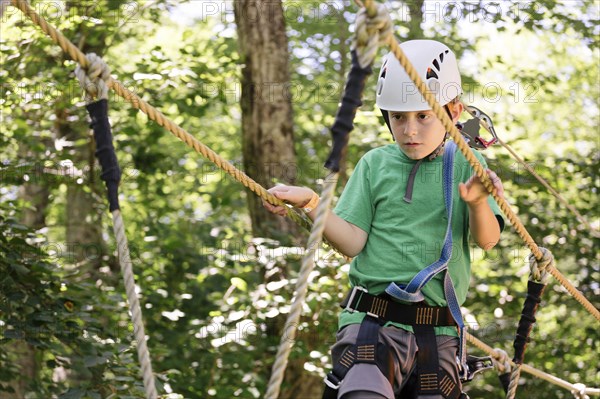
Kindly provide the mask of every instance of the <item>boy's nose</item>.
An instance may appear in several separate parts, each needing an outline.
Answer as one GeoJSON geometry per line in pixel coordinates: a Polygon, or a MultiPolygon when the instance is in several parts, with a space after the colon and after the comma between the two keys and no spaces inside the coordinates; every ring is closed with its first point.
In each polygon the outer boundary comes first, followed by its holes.
{"type": "Polygon", "coordinates": [[[408,120],[405,125],[404,134],[408,136],[414,136],[417,132],[417,125],[414,121],[408,120]]]}

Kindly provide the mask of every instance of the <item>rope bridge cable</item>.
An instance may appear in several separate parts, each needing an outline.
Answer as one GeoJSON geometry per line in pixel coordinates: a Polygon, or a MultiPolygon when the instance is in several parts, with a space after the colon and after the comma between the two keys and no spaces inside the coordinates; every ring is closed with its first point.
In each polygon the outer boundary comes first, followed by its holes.
{"type": "MultiPolygon", "coordinates": [[[[538,246],[518,217],[504,198],[498,195],[485,170],[470,150],[467,143],[463,140],[462,136],[445,111],[436,100],[434,94],[430,91],[400,47],[394,36],[390,34],[387,38],[386,43],[396,57],[436,115],[455,142],[461,152],[469,162],[486,189],[494,198],[515,229],[537,259],[541,259],[543,255],[538,246]]],[[[600,311],[594,307],[590,301],[564,276],[554,266],[549,271],[586,310],[600,321],[600,311]]],[[[364,6],[369,10],[376,10],[375,0],[364,0],[364,6]]]]}
{"type": "MultiPolygon", "coordinates": [[[[557,191],[542,177],[518,155],[511,146],[499,138],[497,138],[498,143],[504,147],[517,162],[518,162],[533,176],[556,198],[568,209],[572,212],[575,216],[590,232],[596,238],[600,237],[600,231],[592,226],[590,222],[557,191]]],[[[491,133],[491,129],[485,120],[476,117],[476,115],[467,107],[464,109],[472,116],[479,120],[479,125],[487,131],[491,133]]]]}
{"type": "MultiPolygon", "coordinates": [[[[114,92],[131,103],[133,107],[147,114],[150,119],[169,130],[172,134],[220,168],[264,200],[275,205],[286,205],[282,201],[272,195],[263,187],[190,134],[151,105],[126,88],[117,80],[111,78],[107,84],[114,92]]],[[[89,64],[85,54],[71,42],[60,32],[32,9],[26,0],[10,0],[13,6],[19,9],[35,23],[76,62],[80,64],[82,68],[87,69],[89,64]]],[[[290,211],[288,215],[292,220],[307,230],[310,230],[310,223],[296,212],[290,211]]]]}
{"type": "MultiPolygon", "coordinates": [[[[587,395],[600,396],[600,388],[590,388],[586,387],[581,384],[573,384],[535,368],[526,364],[521,365],[522,371],[551,383],[555,385],[573,392],[582,392],[587,395]]],[[[498,361],[502,361],[500,351],[491,347],[480,340],[476,337],[469,333],[467,333],[467,340],[476,347],[493,358],[498,361]]],[[[508,360],[513,368],[516,365],[510,360],[508,360]]]]}

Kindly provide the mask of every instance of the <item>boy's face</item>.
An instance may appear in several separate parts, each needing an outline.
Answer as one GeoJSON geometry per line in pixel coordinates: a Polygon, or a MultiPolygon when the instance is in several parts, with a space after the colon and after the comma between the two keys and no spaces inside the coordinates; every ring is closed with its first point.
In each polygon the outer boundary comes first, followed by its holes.
{"type": "MultiPolygon", "coordinates": [[[[441,144],[446,132],[441,122],[430,109],[423,111],[397,112],[393,111],[389,113],[392,132],[396,141],[403,153],[411,159],[418,160],[428,156],[441,144]]],[[[462,103],[458,102],[448,104],[454,124],[457,122],[463,109],[462,103]]]]}

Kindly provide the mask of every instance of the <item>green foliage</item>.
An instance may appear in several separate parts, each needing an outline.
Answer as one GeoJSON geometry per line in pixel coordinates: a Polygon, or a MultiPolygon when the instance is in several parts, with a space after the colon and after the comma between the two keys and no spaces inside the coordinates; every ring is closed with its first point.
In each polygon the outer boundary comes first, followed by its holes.
{"type": "Polygon", "coordinates": [[[28,381],[32,398],[60,397],[65,398],[88,398],[138,396],[142,394],[137,376],[138,366],[133,357],[136,349],[120,341],[131,334],[127,329],[127,320],[106,320],[105,315],[111,312],[123,313],[119,297],[110,297],[92,283],[81,281],[76,270],[60,267],[56,262],[56,254],[50,255],[44,249],[53,247],[44,238],[15,221],[15,210],[12,204],[0,203],[0,299],[1,328],[0,351],[0,391],[11,392],[9,382],[21,379],[24,371],[19,369],[11,347],[25,346],[33,349],[39,354],[41,370],[37,379],[28,381]],[[76,389],[68,386],[66,379],[75,369],[80,376],[81,382],[76,389]]]}
{"type": "MultiPolygon", "coordinates": [[[[3,117],[0,140],[1,222],[0,290],[3,339],[0,343],[0,381],[4,388],[20,374],[11,346],[16,343],[31,345],[40,361],[39,378],[30,386],[29,397],[140,397],[142,389],[123,288],[120,283],[97,164],[74,162],[83,175],[76,179],[66,172],[87,138],[73,142],[56,133],[57,110],[64,110],[72,126],[86,130],[87,119],[80,90],[70,74],[75,64],[26,20],[11,14],[9,24],[1,24],[0,105],[3,117]],[[100,269],[90,272],[91,255],[80,264],[71,256],[64,229],[67,187],[90,191],[105,239],[100,269]],[[28,183],[48,186],[50,203],[46,210],[46,228],[36,233],[17,224],[29,204],[8,205],[28,183]],[[68,378],[52,379],[62,371],[68,378]]],[[[161,393],[193,398],[262,398],[280,338],[276,333],[286,318],[303,250],[281,246],[272,238],[251,238],[243,188],[120,98],[111,97],[110,112],[117,153],[123,172],[121,203],[137,278],[151,354],[161,393]]],[[[462,8],[460,18],[451,14],[425,14],[422,25],[426,37],[442,38],[460,55],[465,77],[465,102],[478,106],[493,117],[498,134],[592,223],[598,223],[598,83],[597,8],[587,0],[575,3],[542,1],[512,3],[497,15],[483,14],[493,6],[485,2],[462,8]]],[[[239,59],[232,13],[223,5],[217,14],[204,15],[189,26],[171,21],[164,2],[133,10],[123,1],[79,4],[69,17],[52,19],[73,41],[86,43],[86,51],[100,49],[114,76],[223,157],[241,168],[239,59]]],[[[330,143],[329,132],[348,70],[351,29],[356,7],[349,2],[284,2],[290,49],[298,182],[318,189],[330,143]]],[[[536,241],[554,251],[558,267],[598,308],[600,304],[598,239],[499,146],[484,153],[503,180],[508,199],[536,241]]],[[[500,246],[486,254],[473,249],[473,285],[467,303],[474,334],[492,346],[507,350],[509,355],[525,293],[527,249],[507,225],[500,246]]],[[[546,290],[525,362],[568,381],[594,385],[599,379],[597,323],[553,281],[546,290]]],[[[347,263],[321,250],[292,354],[308,374],[323,375],[329,368],[328,348],[333,343],[339,302],[347,286],[347,263]]],[[[367,83],[363,106],[358,113],[347,156],[347,174],[367,150],[391,141],[374,105],[375,75],[367,83]]],[[[521,395],[569,398],[570,393],[524,374],[521,395]]],[[[493,371],[469,384],[470,397],[504,397],[493,371]]],[[[399,38],[410,37],[401,1],[389,1],[399,38]]]]}

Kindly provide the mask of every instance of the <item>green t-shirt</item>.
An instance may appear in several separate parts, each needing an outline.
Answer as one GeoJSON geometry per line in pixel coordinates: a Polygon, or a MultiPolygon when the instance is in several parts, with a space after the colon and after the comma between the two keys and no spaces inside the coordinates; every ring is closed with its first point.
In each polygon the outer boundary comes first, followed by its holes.
{"type": "MultiPolygon", "coordinates": [[[[360,159],[334,210],[337,215],[368,233],[368,237],[364,248],[352,261],[349,274],[351,285],[364,287],[373,295],[381,294],[391,282],[406,284],[421,270],[439,259],[445,236],[447,221],[442,182],[442,157],[423,161],[415,177],[411,203],[404,200],[408,177],[415,161],[407,157],[395,143],[369,151],[360,159]]],[[[454,165],[453,211],[452,218],[453,249],[448,268],[460,305],[465,301],[470,281],[469,220],[468,207],[458,194],[458,183],[467,181],[473,174],[472,168],[461,152],[457,150],[454,165]]],[[[425,285],[422,290],[428,304],[432,306],[446,306],[442,272],[425,285]]],[[[339,327],[362,322],[365,313],[342,311],[339,320],[339,327]]],[[[498,206],[491,195],[488,201],[502,228],[503,222],[498,206]]],[[[456,336],[456,329],[452,327],[436,327],[436,333],[456,336]]],[[[485,168],[485,159],[476,151],[472,151],[485,168]]],[[[388,323],[411,331],[411,327],[394,323],[388,323]]]]}

